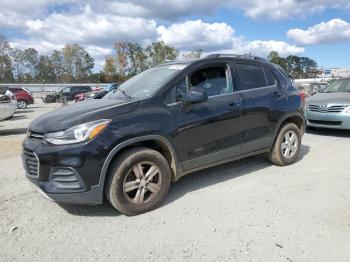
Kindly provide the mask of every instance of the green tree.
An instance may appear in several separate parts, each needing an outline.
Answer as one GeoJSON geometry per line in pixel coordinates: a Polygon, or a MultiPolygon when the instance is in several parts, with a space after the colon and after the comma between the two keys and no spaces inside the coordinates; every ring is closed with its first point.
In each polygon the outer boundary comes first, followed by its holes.
{"type": "Polygon", "coordinates": [[[12,63],[10,55],[9,56],[10,50],[10,46],[6,40],[6,37],[0,34],[0,82],[4,82],[9,83],[14,81],[14,79],[12,71],[12,63]]]}
{"type": "Polygon", "coordinates": [[[127,46],[127,53],[130,66],[128,70],[129,74],[134,75],[139,73],[147,69],[147,55],[146,55],[144,50],[139,43],[128,43],[127,46]]]}
{"type": "Polygon", "coordinates": [[[35,79],[37,73],[36,70],[38,62],[38,59],[39,55],[37,50],[33,48],[28,48],[23,51],[23,55],[24,73],[24,78],[26,82],[33,82],[35,79]]]}
{"type": "Polygon", "coordinates": [[[195,49],[192,51],[188,53],[185,53],[183,56],[184,58],[189,59],[195,59],[200,58],[203,52],[203,50],[201,49],[197,49],[199,48],[195,49]]]}
{"type": "Polygon", "coordinates": [[[51,83],[55,82],[56,78],[54,67],[52,60],[47,56],[41,55],[39,58],[36,71],[37,73],[36,77],[36,81],[38,81],[42,83],[51,83]]]}
{"type": "Polygon", "coordinates": [[[281,66],[283,69],[287,70],[287,66],[286,59],[282,57],[280,57],[279,53],[275,51],[274,51],[270,52],[270,53],[267,58],[270,62],[281,66]]]}
{"type": "Polygon", "coordinates": [[[63,76],[63,81],[68,82],[87,82],[94,66],[94,60],[88,53],[84,48],[77,44],[66,44],[62,50],[63,58],[63,67],[64,71],[63,76]]]}
{"type": "Polygon", "coordinates": [[[51,55],[50,58],[51,59],[55,77],[55,82],[58,83],[62,82],[63,81],[64,71],[64,62],[63,55],[61,51],[54,50],[51,55]]]}
{"type": "Polygon", "coordinates": [[[100,71],[101,77],[100,81],[103,82],[110,83],[117,82],[118,80],[118,78],[116,64],[115,60],[113,56],[106,56],[105,61],[105,62],[102,73],[100,71]]]}
{"type": "Polygon", "coordinates": [[[149,64],[150,66],[154,66],[165,62],[170,60],[174,60],[178,57],[179,53],[179,51],[173,47],[167,45],[162,41],[160,42],[155,42],[150,45],[146,48],[146,52],[148,56],[149,64]]]}

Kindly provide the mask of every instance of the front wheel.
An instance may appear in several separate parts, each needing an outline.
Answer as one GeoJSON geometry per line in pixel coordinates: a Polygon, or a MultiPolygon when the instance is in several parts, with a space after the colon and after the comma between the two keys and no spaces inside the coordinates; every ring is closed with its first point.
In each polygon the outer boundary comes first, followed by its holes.
{"type": "Polygon", "coordinates": [[[169,165],[166,159],[157,151],[146,148],[135,148],[122,153],[114,162],[110,170],[108,183],[106,189],[106,194],[109,201],[117,210],[127,215],[135,215],[147,212],[155,208],[161,204],[165,198],[170,186],[171,178],[171,174],[169,165]]]}
{"type": "Polygon", "coordinates": [[[270,158],[271,162],[277,165],[282,166],[289,165],[295,163],[300,153],[301,145],[301,132],[297,125],[293,123],[288,123],[283,126],[280,130],[278,134],[274,144],[271,150],[269,158],[270,158]]]}

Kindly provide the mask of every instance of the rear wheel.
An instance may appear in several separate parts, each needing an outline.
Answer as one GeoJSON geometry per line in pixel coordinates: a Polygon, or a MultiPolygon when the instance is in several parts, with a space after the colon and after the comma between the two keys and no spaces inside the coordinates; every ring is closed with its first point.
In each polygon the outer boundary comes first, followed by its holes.
{"type": "Polygon", "coordinates": [[[17,107],[20,109],[26,109],[27,107],[27,102],[23,100],[18,100],[17,103],[17,107]]]}
{"type": "Polygon", "coordinates": [[[281,166],[293,164],[297,159],[300,153],[301,145],[301,132],[297,125],[293,123],[287,123],[281,128],[274,144],[270,153],[269,157],[272,163],[281,166]]]}
{"type": "Polygon", "coordinates": [[[169,188],[171,180],[171,174],[169,165],[166,159],[157,151],[145,148],[136,148],[127,151],[117,158],[113,164],[110,171],[106,191],[107,198],[114,207],[121,212],[127,215],[137,215],[152,210],[161,204],[165,198],[169,188]]]}

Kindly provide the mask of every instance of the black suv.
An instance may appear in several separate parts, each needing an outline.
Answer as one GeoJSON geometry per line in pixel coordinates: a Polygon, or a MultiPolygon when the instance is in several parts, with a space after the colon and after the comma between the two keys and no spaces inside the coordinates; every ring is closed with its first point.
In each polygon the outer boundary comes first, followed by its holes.
{"type": "Polygon", "coordinates": [[[293,85],[281,68],[258,57],[227,55],[212,55],[205,58],[192,61],[166,63],[147,70],[124,82],[116,91],[108,93],[102,100],[92,100],[68,106],[40,117],[31,123],[28,130],[28,135],[23,144],[23,161],[27,178],[45,195],[54,201],[81,204],[102,204],[105,194],[112,205],[124,214],[131,215],[139,214],[150,210],[161,204],[167,194],[171,181],[176,181],[186,174],[234,160],[258,154],[267,153],[273,163],[281,166],[294,163],[299,155],[305,123],[302,101],[293,85]]]}
{"type": "Polygon", "coordinates": [[[42,97],[42,101],[45,103],[52,103],[66,101],[72,101],[74,100],[76,95],[78,94],[90,92],[92,91],[92,88],[89,86],[69,86],[62,89],[58,92],[55,92],[51,94],[49,94],[44,97],[42,97]]]}

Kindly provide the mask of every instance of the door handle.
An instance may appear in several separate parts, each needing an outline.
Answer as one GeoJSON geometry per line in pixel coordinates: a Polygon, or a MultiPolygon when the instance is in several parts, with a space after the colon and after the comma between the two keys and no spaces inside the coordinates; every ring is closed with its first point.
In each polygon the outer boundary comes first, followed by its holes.
{"type": "Polygon", "coordinates": [[[275,98],[280,98],[282,95],[283,94],[278,91],[276,91],[272,93],[274,94],[272,95],[274,99],[275,98]]]}
{"type": "Polygon", "coordinates": [[[231,103],[228,105],[228,109],[231,110],[239,109],[241,107],[240,103],[231,103]]]}

